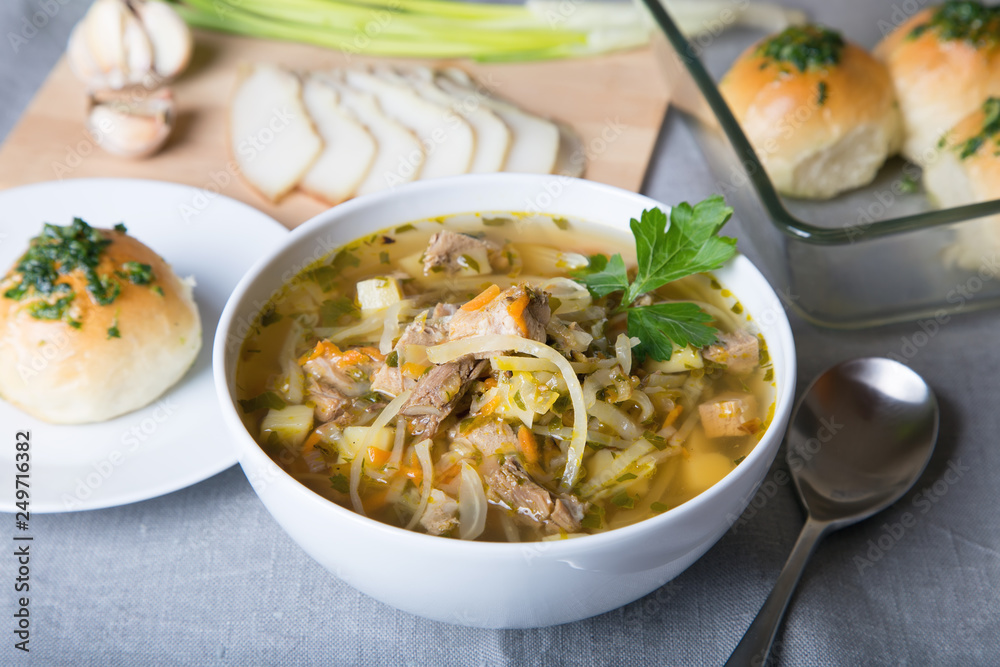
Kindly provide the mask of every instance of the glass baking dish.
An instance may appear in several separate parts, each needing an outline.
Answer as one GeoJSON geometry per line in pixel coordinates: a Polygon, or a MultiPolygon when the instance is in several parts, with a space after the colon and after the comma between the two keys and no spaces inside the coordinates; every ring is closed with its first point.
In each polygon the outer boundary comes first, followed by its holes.
{"type": "MultiPolygon", "coordinates": [[[[835,328],[860,328],[928,318],[941,322],[957,312],[1000,306],[1000,247],[975,240],[977,230],[1000,221],[988,219],[1000,212],[1000,200],[935,211],[923,193],[911,191],[920,174],[918,167],[894,157],[882,169],[873,184],[824,201],[806,201],[778,195],[715,84],[744,49],[765,35],[764,31],[742,28],[711,32],[692,41],[685,39],[660,0],[642,0],[660,29],[654,37],[654,47],[671,86],[671,105],[685,113],[684,122],[693,134],[716,180],[716,188],[732,205],[771,282],[789,307],[814,324],[835,328]],[[946,259],[959,239],[963,239],[963,264],[946,259]]],[[[843,19],[875,25],[883,14],[887,22],[895,6],[889,0],[851,7],[843,19]]],[[[875,45],[853,36],[848,26],[827,23],[867,49],[875,45]]],[[[720,13],[719,28],[727,22],[726,13],[720,13]]]]}

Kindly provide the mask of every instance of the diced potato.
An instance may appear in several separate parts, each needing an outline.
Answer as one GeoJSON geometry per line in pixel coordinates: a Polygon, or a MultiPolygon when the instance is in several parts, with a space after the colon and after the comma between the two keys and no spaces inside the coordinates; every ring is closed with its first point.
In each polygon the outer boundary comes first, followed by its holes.
{"type": "Polygon", "coordinates": [[[357,284],[358,301],[362,311],[372,311],[385,308],[402,300],[402,294],[399,284],[395,278],[384,276],[374,278],[362,281],[357,284]]]}
{"type": "MultiPolygon", "coordinates": [[[[353,459],[363,445],[368,434],[372,427],[362,426],[350,426],[343,429],[343,437],[338,441],[338,447],[342,456],[346,459],[353,459]]],[[[383,426],[371,439],[369,446],[388,451],[392,449],[395,429],[383,426]]]]}
{"type": "Polygon", "coordinates": [[[489,260],[489,255],[486,247],[479,247],[475,248],[471,248],[457,259],[457,263],[461,267],[455,275],[460,276],[468,276],[487,275],[492,273],[492,267],[489,260]]]}
{"type": "Polygon", "coordinates": [[[700,454],[692,454],[689,459],[682,463],[685,486],[690,493],[700,493],[719,481],[734,468],[733,462],[729,457],[717,452],[700,454]]]}
{"type": "Polygon", "coordinates": [[[270,409],[266,415],[261,425],[261,433],[266,442],[271,433],[275,433],[280,442],[291,447],[299,447],[312,429],[314,411],[312,407],[301,405],[291,405],[280,409],[270,409]]]}
{"type": "Polygon", "coordinates": [[[703,359],[700,351],[688,345],[687,347],[679,349],[675,348],[669,360],[665,361],[655,361],[651,359],[646,362],[645,366],[649,372],[658,371],[665,373],[679,373],[688,371],[694,369],[700,369],[704,367],[703,359]]]}

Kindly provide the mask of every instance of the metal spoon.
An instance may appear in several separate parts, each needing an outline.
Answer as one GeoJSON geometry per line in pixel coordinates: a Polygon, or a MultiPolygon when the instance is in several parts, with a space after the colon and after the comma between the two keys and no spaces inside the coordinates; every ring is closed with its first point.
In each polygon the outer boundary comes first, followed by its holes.
{"type": "Polygon", "coordinates": [[[938,434],[939,410],[935,395],[919,375],[902,364],[885,358],[863,358],[843,362],[827,370],[810,385],[794,411],[787,437],[787,458],[798,495],[807,513],[806,523],[769,597],[727,662],[727,666],[765,665],[780,624],[807,561],[820,539],[830,532],[859,522],[890,506],[907,492],[921,475],[930,459],[938,434]]]}

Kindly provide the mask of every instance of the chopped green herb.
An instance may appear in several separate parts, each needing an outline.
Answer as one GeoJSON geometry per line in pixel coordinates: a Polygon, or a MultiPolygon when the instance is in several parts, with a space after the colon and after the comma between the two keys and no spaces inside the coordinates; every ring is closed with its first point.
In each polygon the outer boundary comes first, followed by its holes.
{"type": "Polygon", "coordinates": [[[342,296],[333,299],[329,299],[323,302],[320,306],[320,326],[325,327],[330,327],[337,326],[343,318],[348,316],[353,319],[360,319],[360,310],[351,299],[342,296]]]}
{"type": "Polygon", "coordinates": [[[664,438],[651,431],[647,431],[642,435],[647,441],[659,450],[663,450],[668,446],[668,441],[664,438]]]}
{"type": "Polygon", "coordinates": [[[746,459],[746,455],[745,455],[738,458],[733,461],[734,465],[738,465],[743,461],[746,459]]]}
{"type": "Polygon", "coordinates": [[[126,279],[136,285],[147,285],[155,280],[151,265],[132,261],[123,263],[121,272],[118,272],[119,277],[126,279]]]}
{"type": "Polygon", "coordinates": [[[823,106],[827,100],[828,94],[828,84],[824,81],[820,81],[818,84],[818,90],[817,103],[819,106],[823,106]]]}
{"type": "Polygon", "coordinates": [[[123,234],[127,233],[127,229],[124,223],[119,222],[113,226],[115,231],[123,234]]]}
{"type": "Polygon", "coordinates": [[[152,291],[162,297],[164,296],[164,292],[161,286],[156,285],[151,288],[152,291]]]}
{"type": "Polygon", "coordinates": [[[120,338],[121,336],[119,328],[117,322],[107,329],[107,339],[120,338]]]}
{"type": "Polygon", "coordinates": [[[522,410],[526,410],[525,404],[521,396],[519,391],[516,391],[512,399],[518,408],[522,410]]]}
{"type": "MultiPolygon", "coordinates": [[[[98,305],[107,305],[113,302],[120,292],[120,284],[110,275],[99,275],[97,269],[106,248],[111,240],[79,218],[75,218],[72,224],[64,227],[46,223],[39,235],[31,239],[28,249],[14,268],[20,279],[15,285],[4,292],[4,297],[10,299],[41,298],[72,290],[66,283],[58,283],[59,277],[77,270],[82,271],[87,281],[87,290],[98,305]]],[[[64,296],[53,302],[34,304],[27,310],[38,319],[61,319],[69,303],[64,296]]]]}
{"type": "Polygon", "coordinates": [[[381,251],[379,255],[379,259],[381,264],[390,264],[390,257],[389,253],[385,251],[381,251]]]}
{"type": "Polygon", "coordinates": [[[768,369],[765,373],[763,377],[763,381],[768,382],[773,381],[774,376],[773,371],[773,369],[768,369]]]}
{"type": "Polygon", "coordinates": [[[57,299],[51,303],[44,301],[38,301],[29,305],[27,309],[30,315],[36,319],[45,320],[57,320],[64,319],[70,306],[75,298],[75,294],[71,292],[70,293],[57,299]]]}
{"type": "Polygon", "coordinates": [[[670,506],[660,502],[653,502],[651,505],[651,510],[657,514],[662,513],[669,510],[670,506]]]}
{"type": "Polygon", "coordinates": [[[919,191],[919,183],[913,176],[906,174],[899,182],[899,190],[903,193],[913,193],[919,191]]]}
{"type": "Polygon", "coordinates": [[[238,401],[244,413],[252,413],[262,409],[283,409],[287,405],[276,393],[268,391],[260,394],[250,399],[242,399],[238,401]]]}
{"type": "Polygon", "coordinates": [[[734,313],[737,314],[742,314],[744,310],[743,306],[739,303],[737,302],[732,306],[730,310],[734,313]]]}
{"type": "Polygon", "coordinates": [[[1000,40],[1000,8],[993,6],[985,6],[979,2],[967,1],[948,1],[936,7],[926,23],[915,26],[907,37],[911,39],[918,38],[929,30],[935,31],[939,39],[946,41],[957,41],[961,40],[969,42],[977,48],[994,45],[1000,40]]]}
{"type": "Polygon", "coordinates": [[[977,153],[984,144],[1000,132],[1000,98],[990,97],[982,104],[983,118],[980,132],[954,147],[959,153],[959,157],[963,160],[977,153]]]}
{"type": "Polygon", "coordinates": [[[491,218],[483,217],[482,220],[483,225],[496,227],[497,226],[502,226],[506,224],[507,220],[506,218],[496,217],[498,218],[491,218]]]}
{"type": "Polygon", "coordinates": [[[415,230],[416,228],[413,224],[405,224],[394,229],[396,234],[401,234],[406,232],[415,230]]]}
{"type": "Polygon", "coordinates": [[[394,350],[387,355],[386,360],[386,366],[394,368],[398,368],[398,351],[394,350]]]}
{"type": "Polygon", "coordinates": [[[464,254],[459,258],[458,262],[460,266],[467,267],[478,273],[480,272],[480,266],[478,262],[468,254],[464,254]]]}
{"type": "Polygon", "coordinates": [[[603,507],[594,504],[587,513],[586,513],[581,521],[581,526],[585,528],[594,529],[599,529],[603,527],[603,522],[604,512],[603,507]]]}
{"type": "Polygon", "coordinates": [[[637,475],[630,473],[625,473],[617,478],[617,482],[623,482],[635,479],[637,479],[637,475]]]}
{"type": "Polygon", "coordinates": [[[611,498],[611,502],[619,508],[630,509],[634,507],[634,498],[628,495],[625,491],[621,491],[616,495],[611,498]]]}
{"type": "Polygon", "coordinates": [[[568,230],[570,225],[567,219],[562,217],[553,217],[552,220],[555,225],[561,230],[568,230]]]}
{"type": "Polygon", "coordinates": [[[802,72],[812,68],[817,68],[839,64],[845,44],[839,33],[817,25],[790,26],[782,32],[764,41],[756,50],[756,55],[778,63],[788,63],[802,72]]]}
{"type": "Polygon", "coordinates": [[[261,316],[260,325],[262,327],[267,327],[281,320],[284,316],[279,312],[277,311],[276,306],[271,302],[264,310],[261,316]]]}
{"type": "Polygon", "coordinates": [[[348,494],[350,491],[349,479],[343,474],[337,474],[337,475],[330,477],[331,487],[335,490],[343,494],[348,494]]]}

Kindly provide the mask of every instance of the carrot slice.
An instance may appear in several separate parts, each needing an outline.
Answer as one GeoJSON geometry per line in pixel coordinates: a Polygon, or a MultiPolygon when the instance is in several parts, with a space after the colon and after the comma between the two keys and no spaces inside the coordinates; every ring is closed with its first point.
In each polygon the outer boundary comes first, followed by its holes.
{"type": "Polygon", "coordinates": [[[375,468],[381,468],[388,460],[391,454],[391,452],[373,446],[367,448],[367,459],[375,468]]]}
{"type": "Polygon", "coordinates": [[[501,402],[501,398],[498,392],[493,398],[483,405],[481,407],[478,413],[480,415],[490,415],[498,408],[501,402]]]}
{"type": "Polygon", "coordinates": [[[665,420],[661,428],[666,428],[672,425],[677,419],[680,415],[683,409],[682,405],[676,405],[667,415],[665,420]]]}
{"type": "Polygon", "coordinates": [[[304,443],[302,448],[301,455],[304,455],[315,449],[315,445],[319,443],[321,439],[320,435],[314,430],[307,438],[304,443]]]}
{"type": "Polygon", "coordinates": [[[500,289],[498,285],[493,284],[471,300],[461,306],[460,309],[464,311],[470,312],[478,310],[484,307],[500,294],[500,289]]]}
{"type": "Polygon", "coordinates": [[[325,356],[341,355],[341,350],[334,344],[327,340],[320,340],[309,354],[308,353],[299,359],[299,365],[302,365],[309,361],[325,356]]]}
{"type": "Polygon", "coordinates": [[[528,327],[524,316],[524,312],[529,302],[529,298],[527,294],[523,294],[508,306],[507,311],[511,315],[518,326],[523,336],[528,336],[528,327]]]}
{"type": "Polygon", "coordinates": [[[538,462],[539,458],[539,454],[537,441],[532,431],[523,425],[519,429],[517,435],[519,447],[527,463],[533,464],[538,462]]]}

